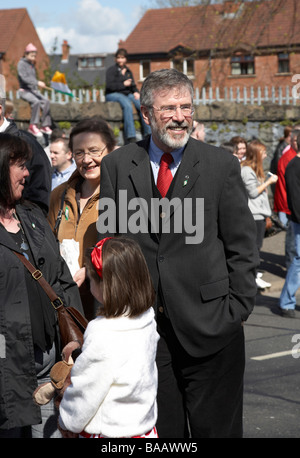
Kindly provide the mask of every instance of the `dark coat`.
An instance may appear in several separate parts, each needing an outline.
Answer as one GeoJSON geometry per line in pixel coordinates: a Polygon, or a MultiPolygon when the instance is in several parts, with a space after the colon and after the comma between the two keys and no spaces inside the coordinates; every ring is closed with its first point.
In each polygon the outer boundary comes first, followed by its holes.
{"type": "Polygon", "coordinates": [[[108,94],[116,92],[121,93],[125,95],[132,93],[139,92],[134,81],[133,75],[130,69],[127,66],[125,75],[122,75],[120,67],[116,64],[107,69],[106,76],[106,94],[108,94]],[[131,86],[124,86],[124,81],[128,79],[132,79],[132,83],[131,86]]]}
{"type": "MultiPolygon", "coordinates": [[[[137,210],[128,210],[128,201],[136,206],[135,198],[142,198],[140,207],[149,211],[155,188],[148,153],[148,144],[147,140],[118,149],[105,157],[101,164],[101,180],[100,205],[108,203],[104,198],[109,198],[116,202],[116,221],[115,234],[126,234],[139,242],[146,259],[156,291],[160,282],[167,312],[179,341],[188,353],[196,357],[212,354],[225,347],[240,329],[241,323],[247,319],[253,308],[256,294],[255,269],[259,262],[255,242],[255,226],[253,217],[249,210],[246,193],[241,177],[240,166],[236,158],[228,152],[191,138],[186,146],[180,166],[172,183],[173,188],[166,197],[173,200],[177,210],[171,207],[170,228],[167,233],[156,234],[148,230],[134,234],[127,227],[123,227],[119,216],[125,214],[128,222],[136,214],[137,210]],[[193,213],[195,223],[197,197],[204,200],[204,214],[198,224],[204,223],[204,231],[202,243],[190,244],[186,243],[186,238],[189,234],[185,227],[187,221],[183,221],[182,230],[177,233],[178,223],[174,223],[179,211],[188,201],[193,202],[193,207],[188,212],[190,217],[193,213]],[[126,193],[120,197],[121,189],[126,193]]],[[[102,238],[114,234],[114,230],[105,234],[99,220],[97,226],[102,238]]],[[[105,207],[103,215],[108,211],[105,207]]]]}
{"type": "MultiPolygon", "coordinates": [[[[16,246],[8,232],[0,224],[0,335],[1,339],[0,372],[0,429],[7,429],[41,423],[40,408],[33,403],[32,396],[33,392],[37,386],[34,352],[32,336],[29,305],[30,297],[28,297],[25,275],[25,267],[11,250],[16,250],[16,246]]],[[[17,214],[21,222],[33,255],[36,267],[42,271],[44,277],[50,284],[59,296],[64,299],[67,306],[71,305],[82,312],[82,306],[77,286],[73,281],[67,266],[59,254],[58,245],[49,225],[42,212],[38,207],[28,202],[17,206],[17,214]]]]}

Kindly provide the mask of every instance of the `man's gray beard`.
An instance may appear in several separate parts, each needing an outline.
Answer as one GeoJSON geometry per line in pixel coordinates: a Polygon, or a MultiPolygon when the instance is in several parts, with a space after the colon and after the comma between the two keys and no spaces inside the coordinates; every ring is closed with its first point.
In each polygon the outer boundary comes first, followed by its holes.
{"type": "MultiPolygon", "coordinates": [[[[169,133],[168,131],[168,127],[173,125],[173,128],[176,124],[176,126],[180,126],[180,124],[174,123],[174,122],[160,130],[157,126],[156,120],[155,120],[154,116],[152,116],[151,121],[151,130],[161,142],[170,148],[174,149],[178,149],[184,147],[188,141],[191,133],[192,131],[192,126],[188,126],[188,129],[184,135],[184,136],[179,139],[172,138],[169,133]]],[[[186,122],[185,124],[184,122],[183,126],[187,126],[186,122]]]]}

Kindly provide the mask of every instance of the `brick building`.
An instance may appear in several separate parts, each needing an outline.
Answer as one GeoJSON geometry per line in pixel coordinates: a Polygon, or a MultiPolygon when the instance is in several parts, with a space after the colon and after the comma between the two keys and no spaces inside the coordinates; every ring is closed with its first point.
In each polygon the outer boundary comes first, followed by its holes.
{"type": "Polygon", "coordinates": [[[129,63],[136,81],[140,85],[149,72],[162,68],[175,67],[187,74],[194,82],[194,88],[218,87],[221,95],[224,88],[245,87],[292,87],[292,75],[300,73],[300,0],[262,0],[248,2],[226,1],[222,4],[218,4],[148,10],[125,41],[120,41],[119,46],[126,48],[129,54],[129,63]]]}
{"type": "Polygon", "coordinates": [[[25,47],[28,43],[32,43],[38,48],[37,61],[37,71],[40,79],[44,80],[44,71],[49,69],[49,59],[45,51],[29,15],[25,8],[18,9],[4,9],[0,10],[0,72],[6,77],[6,91],[19,89],[17,74],[17,66],[18,62],[23,55],[25,47]]]}
{"type": "Polygon", "coordinates": [[[100,53],[70,54],[70,46],[67,40],[63,40],[61,47],[61,54],[54,54],[49,56],[51,69],[51,74],[54,74],[57,70],[65,74],[68,84],[71,89],[76,88],[84,89],[85,88],[104,86],[105,82],[106,70],[109,66],[113,65],[115,61],[113,53],[100,53]]]}

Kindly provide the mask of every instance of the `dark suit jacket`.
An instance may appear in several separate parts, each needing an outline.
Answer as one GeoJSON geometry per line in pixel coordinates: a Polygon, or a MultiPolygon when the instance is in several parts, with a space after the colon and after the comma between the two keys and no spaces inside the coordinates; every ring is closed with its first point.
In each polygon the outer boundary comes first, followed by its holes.
{"type": "MultiPolygon", "coordinates": [[[[146,258],[156,292],[160,281],[165,306],[175,332],[182,345],[189,354],[196,357],[212,354],[225,346],[240,328],[241,322],[246,320],[253,309],[256,292],[255,277],[255,269],[259,263],[255,241],[255,224],[248,207],[247,198],[240,172],[240,166],[236,158],[228,152],[191,138],[185,148],[181,164],[175,176],[167,197],[171,204],[173,201],[177,210],[171,205],[169,230],[163,234],[151,233],[151,227],[148,220],[148,229],[135,234],[124,226],[124,218],[132,223],[137,220],[138,209],[135,198],[142,198],[141,203],[146,213],[150,214],[151,202],[154,187],[148,152],[149,139],[135,144],[131,144],[116,150],[105,157],[101,165],[101,179],[100,206],[113,201],[116,205],[116,224],[114,228],[110,225],[109,231],[105,234],[102,226],[100,234],[100,238],[115,234],[126,234],[138,241],[146,258]],[[190,236],[189,227],[185,231],[186,221],[193,215],[195,225],[197,213],[199,217],[201,204],[200,199],[204,199],[204,214],[198,226],[204,225],[204,233],[202,243],[190,244],[185,237],[190,236]],[[178,231],[178,217],[182,209],[182,232],[178,231]],[[133,210],[129,210],[127,204],[131,201],[133,210]],[[187,206],[193,201],[193,209],[187,206]],[[186,216],[182,208],[186,208],[186,216]],[[102,200],[106,197],[112,200],[102,200]]],[[[100,219],[108,216],[108,206],[100,214],[98,231],[100,227],[100,219]]]]}

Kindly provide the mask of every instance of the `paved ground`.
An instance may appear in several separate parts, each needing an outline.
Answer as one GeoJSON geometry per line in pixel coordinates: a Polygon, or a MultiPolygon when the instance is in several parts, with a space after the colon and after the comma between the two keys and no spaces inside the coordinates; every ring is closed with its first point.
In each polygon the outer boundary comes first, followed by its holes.
{"type": "Polygon", "coordinates": [[[278,301],[285,279],[286,272],[284,258],[284,250],[285,232],[281,232],[271,238],[265,238],[261,254],[262,261],[261,266],[264,270],[263,278],[272,284],[271,288],[259,293],[256,299],[256,305],[253,312],[245,324],[246,350],[246,361],[244,403],[244,438],[300,438],[300,428],[299,424],[300,410],[300,354],[293,354],[292,349],[300,340],[300,288],[297,293],[296,318],[292,319],[282,317],[279,312],[278,301]],[[293,342],[294,337],[298,340],[293,342]]]}
{"type": "Polygon", "coordinates": [[[280,292],[284,283],[286,273],[285,264],[284,250],[285,236],[285,231],[282,231],[277,234],[271,237],[265,238],[261,252],[261,267],[265,272],[263,278],[268,282],[272,283],[270,290],[265,290],[269,293],[276,293],[280,292]]]}

